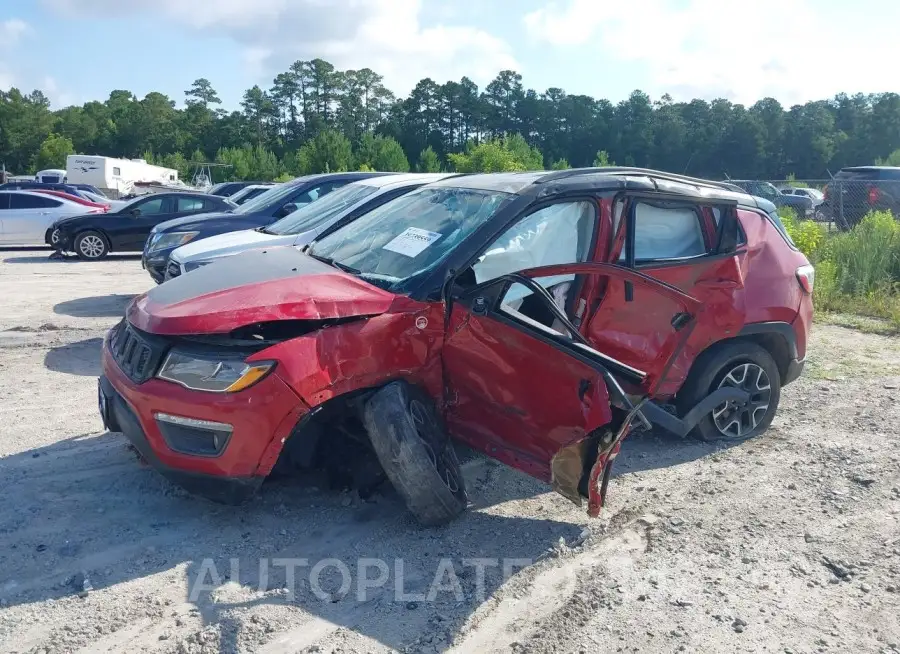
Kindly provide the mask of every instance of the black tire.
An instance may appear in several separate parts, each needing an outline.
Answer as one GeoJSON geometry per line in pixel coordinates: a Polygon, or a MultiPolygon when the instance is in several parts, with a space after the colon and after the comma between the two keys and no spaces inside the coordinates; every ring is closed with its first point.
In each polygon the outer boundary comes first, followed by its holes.
{"type": "Polygon", "coordinates": [[[103,259],[109,254],[109,244],[106,238],[102,233],[91,230],[80,233],[76,238],[74,244],[75,252],[80,259],[91,261],[103,259]]]}
{"type": "Polygon", "coordinates": [[[466,508],[468,501],[460,465],[446,429],[431,400],[423,391],[403,381],[390,383],[379,390],[368,400],[363,413],[364,424],[379,461],[391,483],[404,500],[409,510],[422,525],[431,526],[445,524],[460,515],[466,508]]]}
{"type": "Polygon", "coordinates": [[[776,414],[780,400],[781,378],[779,369],[770,353],[759,345],[749,341],[736,341],[711,348],[702,354],[695,363],[684,385],[676,397],[676,405],[679,415],[683,416],[705,397],[723,385],[740,386],[740,370],[744,370],[746,381],[745,390],[755,390],[751,395],[751,405],[744,407],[729,406],[724,414],[717,414],[721,407],[704,417],[690,433],[692,437],[707,441],[723,440],[737,442],[755,437],[767,430],[776,414]],[[765,386],[766,379],[757,374],[761,369],[768,381],[768,389],[761,391],[754,387],[765,386]],[[728,429],[721,429],[727,421],[728,429]]]}

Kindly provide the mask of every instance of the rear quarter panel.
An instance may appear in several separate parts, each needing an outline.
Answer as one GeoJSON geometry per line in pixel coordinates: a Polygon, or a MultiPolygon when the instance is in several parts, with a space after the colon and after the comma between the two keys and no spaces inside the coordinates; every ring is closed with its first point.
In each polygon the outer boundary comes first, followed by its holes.
{"type": "MultiPolygon", "coordinates": [[[[796,279],[796,269],[809,263],[804,255],[790,247],[778,229],[768,219],[753,211],[739,210],[738,215],[747,238],[747,255],[744,261],[744,275],[745,281],[744,300],[747,324],[776,321],[793,324],[798,315],[802,300],[806,299],[811,315],[811,303],[796,279]]],[[[798,348],[802,347],[801,354],[805,351],[806,334],[798,334],[798,348]]]]}

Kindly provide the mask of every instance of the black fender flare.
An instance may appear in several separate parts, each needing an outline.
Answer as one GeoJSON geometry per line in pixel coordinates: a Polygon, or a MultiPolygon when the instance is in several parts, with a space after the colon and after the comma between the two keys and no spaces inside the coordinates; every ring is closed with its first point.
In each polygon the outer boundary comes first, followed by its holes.
{"type": "Polygon", "coordinates": [[[761,335],[779,335],[784,339],[787,346],[789,355],[792,360],[799,359],[796,334],[792,325],[786,322],[780,321],[773,321],[769,322],[763,322],[746,324],[739,332],[738,337],[761,335]]]}

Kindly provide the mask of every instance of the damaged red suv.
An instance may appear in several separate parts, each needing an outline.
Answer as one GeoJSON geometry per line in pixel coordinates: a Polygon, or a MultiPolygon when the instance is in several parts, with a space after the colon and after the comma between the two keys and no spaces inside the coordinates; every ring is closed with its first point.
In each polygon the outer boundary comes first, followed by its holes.
{"type": "Polygon", "coordinates": [[[316,466],[334,449],[376,463],[423,524],[444,523],[465,509],[467,498],[453,440],[552,484],[553,489],[597,515],[603,504],[611,467],[623,438],[634,429],[652,427],[707,439],[744,439],[764,432],[777,412],[781,387],[797,378],[802,370],[812,315],[813,269],[785,232],[773,205],[728,185],[631,167],[455,177],[425,186],[324,235],[301,252],[291,246],[252,251],[198,269],[136,298],[104,341],[99,405],[106,428],[124,433],[149,463],[190,490],[223,501],[238,501],[255,491],[276,466],[316,466]]]}

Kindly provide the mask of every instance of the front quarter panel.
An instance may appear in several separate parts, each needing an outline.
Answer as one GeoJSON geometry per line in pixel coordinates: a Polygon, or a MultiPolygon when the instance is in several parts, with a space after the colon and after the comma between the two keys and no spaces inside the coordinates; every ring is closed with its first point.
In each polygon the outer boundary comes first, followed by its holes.
{"type": "Polygon", "coordinates": [[[399,297],[392,310],[384,314],[327,328],[277,344],[256,354],[251,360],[274,360],[278,362],[276,372],[311,408],[347,393],[379,386],[391,380],[404,379],[423,386],[438,401],[442,393],[440,355],[444,331],[443,305],[422,303],[399,297]]]}

